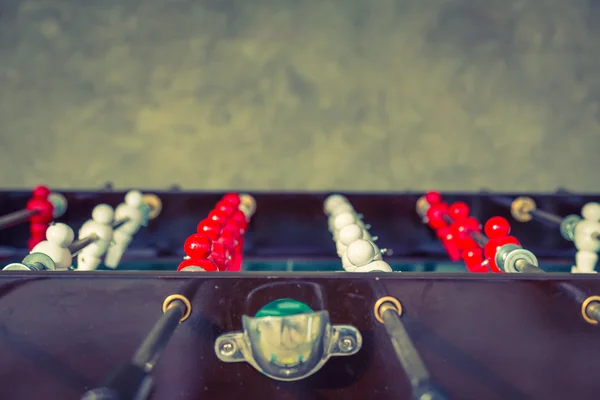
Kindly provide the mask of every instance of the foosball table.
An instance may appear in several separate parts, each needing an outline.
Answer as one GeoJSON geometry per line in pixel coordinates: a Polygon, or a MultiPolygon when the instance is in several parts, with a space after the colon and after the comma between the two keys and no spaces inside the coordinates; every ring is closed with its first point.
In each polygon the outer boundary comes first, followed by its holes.
{"type": "Polygon", "coordinates": [[[600,196],[565,193],[535,195],[488,193],[454,194],[426,193],[362,194],[285,193],[206,193],[171,190],[163,192],[115,191],[109,187],[93,192],[60,191],[40,186],[30,191],[0,191],[0,399],[103,399],[118,400],[165,399],[446,399],[598,399],[600,391],[600,280],[595,273],[600,241],[600,196]]]}

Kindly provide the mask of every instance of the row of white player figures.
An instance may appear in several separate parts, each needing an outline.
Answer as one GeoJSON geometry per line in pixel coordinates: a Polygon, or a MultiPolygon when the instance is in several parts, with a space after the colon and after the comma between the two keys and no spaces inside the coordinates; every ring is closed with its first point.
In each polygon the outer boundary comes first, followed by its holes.
{"type": "Polygon", "coordinates": [[[30,253],[43,253],[49,256],[54,262],[57,270],[66,270],[72,267],[72,259],[75,253],[78,259],[77,270],[96,270],[102,261],[102,257],[106,254],[104,262],[107,267],[116,268],[119,264],[122,257],[133,238],[140,228],[147,223],[149,218],[148,211],[141,192],[134,190],[126,194],[124,203],[121,203],[114,211],[111,206],[104,204],[97,205],[92,212],[92,218],[84,223],[79,232],[79,240],[74,243],[74,232],[67,224],[57,223],[48,227],[46,234],[46,239],[34,247],[30,253]]]}
{"type": "Polygon", "coordinates": [[[349,272],[392,272],[391,267],[383,259],[383,254],[386,250],[381,250],[374,242],[378,239],[369,233],[369,226],[365,225],[362,220],[362,216],[356,212],[346,197],[339,195],[331,195],[324,201],[324,212],[329,218],[328,223],[330,231],[336,244],[336,250],[341,259],[343,268],[349,272]]]}
{"type": "Polygon", "coordinates": [[[595,267],[598,261],[598,253],[600,250],[600,204],[595,202],[585,204],[581,211],[582,219],[577,222],[574,227],[572,238],[577,251],[575,258],[575,264],[570,271],[573,273],[596,273],[595,267]]]}

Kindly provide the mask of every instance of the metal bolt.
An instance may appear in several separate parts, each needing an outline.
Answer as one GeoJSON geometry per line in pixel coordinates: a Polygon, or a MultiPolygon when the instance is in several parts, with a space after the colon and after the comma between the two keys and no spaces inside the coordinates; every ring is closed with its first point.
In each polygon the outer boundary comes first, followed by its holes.
{"type": "Polygon", "coordinates": [[[353,350],[355,347],[355,341],[352,337],[349,336],[342,338],[339,343],[339,346],[341,350],[345,352],[349,352],[353,350]]]}
{"type": "Polygon", "coordinates": [[[225,356],[229,356],[233,354],[235,351],[235,345],[231,342],[225,342],[221,345],[220,349],[220,353],[225,356]]]}

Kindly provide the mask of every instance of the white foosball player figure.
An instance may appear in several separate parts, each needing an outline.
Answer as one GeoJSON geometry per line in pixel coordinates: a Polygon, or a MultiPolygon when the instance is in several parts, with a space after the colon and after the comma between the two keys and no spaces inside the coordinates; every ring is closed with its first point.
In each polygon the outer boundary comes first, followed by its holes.
{"type": "Polygon", "coordinates": [[[56,270],[68,270],[72,265],[72,255],[68,248],[74,242],[74,232],[68,225],[61,223],[56,223],[48,226],[46,233],[46,240],[39,243],[29,253],[43,253],[50,257],[55,263],[56,270]]]}
{"type": "Polygon", "coordinates": [[[344,205],[342,205],[337,208],[333,213],[329,215],[328,220],[328,226],[329,230],[333,233],[335,229],[334,230],[335,221],[339,216],[347,214],[356,215],[356,213],[352,206],[348,204],[344,205]]]}
{"type": "Polygon", "coordinates": [[[82,239],[93,236],[97,238],[93,242],[82,249],[77,256],[77,270],[91,271],[98,268],[113,239],[113,225],[114,211],[112,207],[106,204],[99,204],[92,210],[92,218],[84,223],[79,232],[79,239],[82,239]]]}
{"type": "Polygon", "coordinates": [[[120,204],[115,210],[114,217],[115,224],[123,219],[127,221],[114,230],[112,244],[107,251],[105,259],[105,265],[110,268],[116,268],[119,264],[121,259],[132,240],[134,235],[138,232],[142,225],[146,222],[145,207],[142,193],[136,190],[127,193],[125,197],[125,202],[120,204]]]}
{"type": "Polygon", "coordinates": [[[341,259],[344,270],[351,272],[392,272],[391,267],[382,259],[382,255],[386,250],[381,250],[375,245],[376,237],[372,237],[369,232],[369,226],[364,224],[362,220],[362,216],[356,212],[346,197],[339,195],[331,195],[325,201],[323,207],[325,214],[329,216],[328,221],[328,225],[336,245],[336,250],[341,259]]]}
{"type": "Polygon", "coordinates": [[[598,253],[600,250],[600,203],[588,203],[582,209],[581,214],[583,218],[575,227],[573,241],[577,249],[576,258],[576,265],[571,268],[571,273],[596,273],[595,269],[598,259],[598,253]]]}
{"type": "Polygon", "coordinates": [[[324,203],[323,210],[326,215],[330,215],[334,213],[334,212],[339,206],[349,204],[348,199],[344,196],[338,194],[334,194],[327,197],[324,203]]]}
{"type": "Polygon", "coordinates": [[[371,264],[374,262],[382,261],[382,251],[372,241],[360,239],[351,243],[342,257],[342,264],[345,270],[352,272],[366,272],[380,270],[386,272],[391,272],[392,270],[390,266],[386,263],[382,264],[381,263],[371,264]]]}
{"type": "Polygon", "coordinates": [[[355,241],[361,239],[365,240],[369,240],[375,242],[376,238],[372,238],[368,231],[359,225],[357,224],[352,224],[344,226],[338,233],[337,236],[336,246],[337,252],[340,257],[346,252],[348,246],[355,241]]]}
{"type": "Polygon", "coordinates": [[[336,215],[332,217],[329,224],[330,226],[330,231],[332,232],[334,240],[338,241],[338,236],[340,231],[346,226],[355,224],[362,228],[367,233],[370,226],[364,224],[362,220],[362,215],[358,214],[353,211],[348,211],[336,215]]]}
{"type": "Polygon", "coordinates": [[[334,216],[331,220],[331,230],[335,240],[337,238],[338,234],[341,229],[348,225],[354,224],[361,225],[362,223],[358,216],[355,212],[344,212],[334,216]]]}

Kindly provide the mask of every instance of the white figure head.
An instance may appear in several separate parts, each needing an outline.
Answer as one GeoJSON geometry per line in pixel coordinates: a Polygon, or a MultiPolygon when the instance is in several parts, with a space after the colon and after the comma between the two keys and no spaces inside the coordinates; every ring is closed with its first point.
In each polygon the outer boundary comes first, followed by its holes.
{"type": "Polygon", "coordinates": [[[334,217],[340,214],[348,212],[354,212],[354,209],[351,204],[347,203],[340,203],[333,208],[330,215],[332,217],[334,217]]]}
{"type": "Polygon", "coordinates": [[[323,208],[325,213],[326,214],[330,214],[340,205],[348,203],[348,201],[346,197],[338,194],[335,194],[328,196],[324,202],[323,208]]]}
{"type": "Polygon", "coordinates": [[[125,198],[125,202],[128,206],[135,207],[137,208],[142,206],[143,200],[143,196],[141,192],[137,190],[133,190],[126,193],[125,198]]]}
{"type": "Polygon", "coordinates": [[[360,240],[355,241],[349,245],[346,251],[349,262],[358,267],[364,266],[373,261],[377,259],[381,259],[381,255],[378,248],[372,242],[360,239],[360,240]]]}
{"type": "Polygon", "coordinates": [[[59,247],[66,248],[71,245],[74,240],[74,233],[72,229],[67,225],[62,223],[57,223],[49,226],[46,232],[46,239],[51,243],[59,247]]]}
{"type": "Polygon", "coordinates": [[[592,202],[591,202],[584,205],[581,212],[582,217],[586,220],[594,221],[596,222],[600,221],[600,203],[592,202]]]}
{"type": "Polygon", "coordinates": [[[110,224],[113,220],[114,216],[114,211],[112,207],[106,204],[100,204],[93,208],[92,215],[92,219],[97,222],[106,225],[110,224]]]}
{"type": "Polygon", "coordinates": [[[354,224],[359,220],[355,213],[351,212],[345,212],[340,214],[339,214],[333,219],[332,223],[334,231],[338,232],[347,225],[354,224]]]}
{"type": "Polygon", "coordinates": [[[345,246],[349,246],[353,242],[360,239],[363,239],[364,231],[359,225],[355,224],[350,224],[345,226],[339,231],[338,238],[341,244],[345,246]]]}

